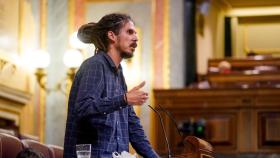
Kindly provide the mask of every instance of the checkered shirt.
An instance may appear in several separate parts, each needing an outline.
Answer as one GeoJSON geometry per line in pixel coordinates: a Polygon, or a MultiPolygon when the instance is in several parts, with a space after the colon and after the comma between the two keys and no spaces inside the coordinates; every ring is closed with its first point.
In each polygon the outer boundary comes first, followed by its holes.
{"type": "Polygon", "coordinates": [[[127,90],[126,84],[123,75],[121,65],[117,68],[110,57],[106,53],[99,51],[97,54],[84,61],[80,68],[76,74],[70,93],[64,145],[64,158],[76,158],[75,145],[78,144],[91,144],[91,158],[112,158],[112,152],[117,151],[117,152],[128,151],[130,142],[138,154],[146,158],[157,158],[158,156],[151,147],[146,137],[140,122],[133,109],[133,107],[127,104],[124,98],[124,94],[127,90]]]}

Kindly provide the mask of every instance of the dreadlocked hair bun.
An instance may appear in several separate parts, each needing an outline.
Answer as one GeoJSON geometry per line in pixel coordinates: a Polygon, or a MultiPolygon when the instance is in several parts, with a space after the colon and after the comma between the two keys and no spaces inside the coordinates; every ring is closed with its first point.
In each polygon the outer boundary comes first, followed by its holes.
{"type": "Polygon", "coordinates": [[[126,22],[131,21],[132,21],[131,17],[129,15],[118,13],[114,13],[106,15],[99,20],[97,24],[92,22],[87,24],[82,25],[79,29],[77,35],[80,40],[85,43],[93,43],[98,50],[101,50],[106,51],[107,48],[109,43],[109,40],[107,35],[108,31],[111,31],[118,35],[120,30],[126,22]]]}
{"type": "Polygon", "coordinates": [[[94,25],[96,25],[96,23],[87,23],[89,24],[85,24],[81,26],[78,30],[78,32],[77,36],[82,42],[87,43],[92,43],[92,39],[93,29],[94,25]]]}
{"type": "Polygon", "coordinates": [[[106,32],[104,31],[102,27],[100,27],[98,23],[96,23],[90,22],[92,23],[85,24],[83,25],[79,28],[77,36],[82,42],[87,43],[92,43],[96,46],[95,47],[101,50],[106,50],[106,48],[104,44],[104,40],[101,38],[105,38],[103,37],[106,36],[106,32]]]}

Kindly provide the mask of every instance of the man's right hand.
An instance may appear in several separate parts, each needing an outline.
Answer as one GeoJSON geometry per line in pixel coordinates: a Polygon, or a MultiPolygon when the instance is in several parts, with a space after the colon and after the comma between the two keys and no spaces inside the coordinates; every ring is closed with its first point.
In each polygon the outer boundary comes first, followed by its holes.
{"type": "Polygon", "coordinates": [[[139,90],[145,85],[145,81],[142,82],[138,85],[133,88],[127,92],[126,96],[127,98],[127,103],[130,105],[141,105],[146,102],[146,101],[148,98],[148,93],[144,92],[145,91],[139,90]]]}

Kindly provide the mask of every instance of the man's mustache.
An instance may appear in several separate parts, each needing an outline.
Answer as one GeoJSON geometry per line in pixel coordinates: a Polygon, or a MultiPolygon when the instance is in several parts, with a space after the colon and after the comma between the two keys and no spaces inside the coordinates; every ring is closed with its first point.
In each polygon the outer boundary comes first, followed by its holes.
{"type": "Polygon", "coordinates": [[[137,43],[136,42],[131,44],[130,43],[130,47],[136,48],[137,47],[137,43]]]}

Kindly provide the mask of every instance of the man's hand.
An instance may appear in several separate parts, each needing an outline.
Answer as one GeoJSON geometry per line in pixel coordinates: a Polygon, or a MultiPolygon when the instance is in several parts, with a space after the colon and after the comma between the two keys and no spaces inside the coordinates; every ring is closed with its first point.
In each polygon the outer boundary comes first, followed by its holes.
{"type": "Polygon", "coordinates": [[[145,81],[143,81],[143,82],[133,88],[127,92],[126,97],[127,95],[127,103],[130,105],[141,105],[146,102],[146,101],[148,98],[148,93],[145,92],[140,90],[145,85],[145,81]]]}

